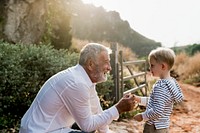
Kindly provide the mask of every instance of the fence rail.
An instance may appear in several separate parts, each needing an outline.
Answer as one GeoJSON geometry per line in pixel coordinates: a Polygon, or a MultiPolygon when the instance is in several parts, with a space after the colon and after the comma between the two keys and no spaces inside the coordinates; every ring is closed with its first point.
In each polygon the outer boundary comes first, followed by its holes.
{"type": "Polygon", "coordinates": [[[147,73],[143,72],[142,72],[132,75],[124,77],[123,80],[126,81],[131,79],[134,78],[145,75],[147,73]]]}
{"type": "Polygon", "coordinates": [[[141,85],[140,85],[136,87],[131,89],[124,92],[122,93],[124,94],[133,93],[147,86],[145,85],[147,84],[143,84],[141,85]]]}

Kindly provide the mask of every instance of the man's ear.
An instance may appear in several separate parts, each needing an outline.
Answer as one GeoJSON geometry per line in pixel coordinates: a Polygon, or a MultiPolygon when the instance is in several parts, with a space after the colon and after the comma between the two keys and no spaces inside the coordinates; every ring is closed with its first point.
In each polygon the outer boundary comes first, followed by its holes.
{"type": "Polygon", "coordinates": [[[93,66],[94,64],[92,60],[90,58],[87,62],[87,66],[88,70],[91,70],[89,71],[93,70],[93,66]]]}

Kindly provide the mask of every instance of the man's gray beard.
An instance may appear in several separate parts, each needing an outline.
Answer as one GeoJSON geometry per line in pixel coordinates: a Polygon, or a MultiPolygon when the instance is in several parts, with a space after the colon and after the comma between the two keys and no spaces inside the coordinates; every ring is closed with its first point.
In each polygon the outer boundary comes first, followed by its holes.
{"type": "Polygon", "coordinates": [[[107,77],[108,77],[106,73],[105,75],[101,76],[104,77],[100,79],[103,79],[97,82],[100,83],[107,81],[107,77]]]}

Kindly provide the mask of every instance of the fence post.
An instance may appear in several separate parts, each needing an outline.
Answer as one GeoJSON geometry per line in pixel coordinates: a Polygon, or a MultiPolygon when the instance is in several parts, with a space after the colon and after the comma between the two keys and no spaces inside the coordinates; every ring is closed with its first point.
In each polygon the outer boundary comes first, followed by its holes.
{"type": "Polygon", "coordinates": [[[120,82],[121,80],[120,85],[122,87],[118,88],[120,89],[120,98],[123,97],[124,88],[124,84],[123,75],[124,77],[123,72],[123,51],[119,51],[119,53],[120,59],[119,57],[120,61],[119,60],[120,64],[120,75],[121,73],[120,82]]]}
{"type": "Polygon", "coordinates": [[[112,66],[111,75],[113,76],[114,86],[112,91],[112,95],[114,98],[114,103],[118,102],[120,98],[119,85],[119,70],[118,55],[118,44],[116,43],[112,43],[111,46],[112,51],[111,58],[111,68],[112,66]]]}
{"type": "Polygon", "coordinates": [[[146,60],[144,68],[145,70],[144,69],[145,73],[145,85],[146,83],[145,92],[145,96],[149,95],[147,93],[148,89],[147,78],[147,60],[146,60]]]}

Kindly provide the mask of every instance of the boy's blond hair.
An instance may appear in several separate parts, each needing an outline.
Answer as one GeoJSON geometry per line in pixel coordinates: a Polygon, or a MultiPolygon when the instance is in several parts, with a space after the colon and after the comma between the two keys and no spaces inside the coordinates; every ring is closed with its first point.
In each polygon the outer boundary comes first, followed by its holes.
{"type": "Polygon", "coordinates": [[[175,61],[175,54],[173,50],[169,48],[159,47],[158,48],[151,51],[148,57],[149,62],[151,58],[152,60],[152,58],[156,60],[156,62],[161,63],[166,63],[168,66],[170,70],[173,66],[175,61]]]}

